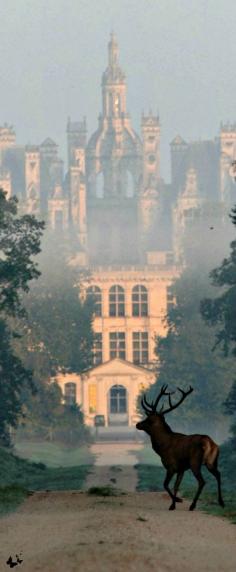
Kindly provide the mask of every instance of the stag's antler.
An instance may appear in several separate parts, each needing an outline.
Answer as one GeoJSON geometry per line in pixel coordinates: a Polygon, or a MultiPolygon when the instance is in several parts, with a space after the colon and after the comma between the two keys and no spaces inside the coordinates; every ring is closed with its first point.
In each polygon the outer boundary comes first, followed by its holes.
{"type": "Polygon", "coordinates": [[[161,398],[164,396],[168,396],[169,404],[169,408],[165,409],[163,409],[164,405],[163,404],[160,410],[159,413],[164,414],[168,413],[178,407],[184,400],[193,390],[194,389],[190,386],[189,390],[185,391],[180,388],[176,388],[181,392],[182,396],[178,402],[176,404],[172,405],[171,399],[171,395],[176,392],[168,392],[167,389],[168,385],[167,384],[162,386],[160,391],[155,401],[153,401],[149,403],[146,398],[146,395],[144,395],[141,401],[141,404],[144,410],[147,414],[154,413],[158,413],[157,411],[157,407],[159,403],[161,398]]]}
{"type": "Polygon", "coordinates": [[[178,387],[177,389],[181,392],[182,396],[180,399],[176,404],[172,405],[171,398],[171,394],[169,394],[169,408],[162,410],[161,412],[163,415],[170,412],[171,411],[178,407],[193,390],[193,389],[190,385],[189,390],[185,391],[178,387]]]}
{"type": "MultiPolygon", "coordinates": [[[[157,413],[157,407],[161,398],[164,396],[168,396],[170,401],[170,396],[173,392],[166,392],[168,385],[163,385],[155,401],[152,401],[152,403],[148,403],[148,402],[145,395],[143,397],[141,401],[141,404],[144,410],[147,414],[153,413],[157,413]]],[[[162,412],[163,407],[162,405],[161,412],[162,412]]]]}

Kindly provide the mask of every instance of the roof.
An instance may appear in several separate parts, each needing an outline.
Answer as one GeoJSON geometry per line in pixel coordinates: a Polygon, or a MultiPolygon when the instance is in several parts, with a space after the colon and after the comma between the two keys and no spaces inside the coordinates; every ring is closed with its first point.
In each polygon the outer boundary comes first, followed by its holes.
{"type": "Polygon", "coordinates": [[[149,375],[154,373],[149,369],[145,368],[145,367],[134,364],[131,362],[119,358],[115,358],[110,360],[109,360],[98,365],[88,369],[83,372],[83,374],[94,372],[99,373],[99,371],[106,369],[112,364],[116,366],[120,369],[118,370],[117,368],[117,374],[121,374],[123,369],[124,374],[124,367],[126,367],[126,372],[130,367],[130,369],[135,370],[140,374],[146,373],[144,374],[149,375]]]}
{"type": "Polygon", "coordinates": [[[187,144],[183,138],[179,135],[176,135],[176,136],[172,141],[170,144],[171,145],[187,145],[187,144]]]}
{"type": "Polygon", "coordinates": [[[40,146],[43,147],[57,147],[57,144],[49,137],[45,139],[40,146]]]}

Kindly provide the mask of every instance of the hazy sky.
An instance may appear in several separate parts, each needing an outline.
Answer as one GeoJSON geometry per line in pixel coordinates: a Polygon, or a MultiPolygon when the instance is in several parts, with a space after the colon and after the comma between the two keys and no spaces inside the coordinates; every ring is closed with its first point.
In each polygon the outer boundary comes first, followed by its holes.
{"type": "Polygon", "coordinates": [[[50,136],[60,144],[61,154],[65,155],[65,127],[68,114],[76,121],[86,115],[90,135],[97,125],[97,116],[101,109],[101,96],[100,89],[101,75],[107,64],[107,44],[111,29],[115,31],[120,45],[120,62],[127,76],[128,86],[128,109],[131,113],[134,127],[139,131],[140,115],[143,109],[159,110],[162,128],[162,174],[168,175],[169,142],[179,132],[185,139],[211,138],[217,135],[220,121],[236,121],[236,0],[6,0],[0,0],[1,44],[0,68],[1,72],[1,91],[0,124],[6,121],[14,125],[19,143],[40,143],[46,136],[50,136]]]}

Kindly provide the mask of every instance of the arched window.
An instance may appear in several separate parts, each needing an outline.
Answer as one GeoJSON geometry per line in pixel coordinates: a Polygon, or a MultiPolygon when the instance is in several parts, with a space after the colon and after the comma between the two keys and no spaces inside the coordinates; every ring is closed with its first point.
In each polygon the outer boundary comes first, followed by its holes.
{"type": "Polygon", "coordinates": [[[87,290],[87,297],[91,297],[92,300],[93,298],[95,308],[94,310],[95,316],[102,316],[102,294],[101,289],[97,286],[90,286],[87,290]]]}
{"type": "Polygon", "coordinates": [[[125,295],[124,290],[121,286],[117,285],[115,285],[110,288],[109,295],[109,315],[112,316],[124,316],[125,314],[125,295]]]}
{"type": "Polygon", "coordinates": [[[99,172],[96,178],[96,197],[99,198],[103,198],[104,196],[104,177],[102,172],[99,172]]]}
{"type": "Polygon", "coordinates": [[[69,382],[65,384],[64,389],[64,396],[66,405],[72,406],[72,405],[76,404],[76,383],[72,382],[69,382]]]}
{"type": "Polygon", "coordinates": [[[134,194],[134,182],[132,174],[131,174],[129,170],[127,173],[127,185],[126,194],[127,198],[133,198],[134,194]]]}
{"type": "Polygon", "coordinates": [[[63,230],[63,211],[59,210],[55,210],[54,225],[55,230],[63,230]]]}
{"type": "Polygon", "coordinates": [[[138,316],[147,316],[148,314],[148,293],[146,287],[142,285],[137,285],[133,288],[132,293],[132,315],[137,317],[138,316]]]}
{"type": "Polygon", "coordinates": [[[114,414],[125,413],[127,412],[127,392],[125,387],[121,385],[114,385],[110,390],[110,413],[114,414]]]}

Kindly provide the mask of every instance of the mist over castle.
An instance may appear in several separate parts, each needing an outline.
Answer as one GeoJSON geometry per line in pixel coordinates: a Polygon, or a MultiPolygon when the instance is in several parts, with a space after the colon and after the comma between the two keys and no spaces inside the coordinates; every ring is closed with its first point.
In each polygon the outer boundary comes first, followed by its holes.
{"type": "Polygon", "coordinates": [[[91,274],[85,287],[96,299],[94,368],[85,377],[73,374],[59,375],[58,380],[65,395],[83,405],[86,422],[92,425],[95,414],[104,414],[106,424],[125,423],[132,426],[136,421],[136,399],[141,387],[153,380],[152,365],[154,358],[155,336],[166,334],[163,319],[172,302],[171,284],[180,273],[184,262],[184,242],[196,218],[199,222],[207,214],[222,225],[234,199],[234,175],[232,163],[236,156],[236,124],[221,125],[219,133],[214,140],[187,142],[178,133],[170,145],[171,167],[171,183],[166,183],[160,175],[160,118],[151,112],[141,114],[140,135],[135,130],[126,107],[126,77],[119,63],[118,41],[112,33],[108,45],[108,59],[101,83],[102,104],[97,129],[88,136],[85,118],[68,119],[67,127],[68,163],[65,167],[57,145],[50,136],[39,145],[21,146],[17,144],[14,128],[6,124],[0,128],[0,185],[9,196],[18,196],[22,211],[45,220],[49,230],[70,243],[71,232],[77,239],[77,265],[88,268],[91,274]]]}

